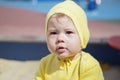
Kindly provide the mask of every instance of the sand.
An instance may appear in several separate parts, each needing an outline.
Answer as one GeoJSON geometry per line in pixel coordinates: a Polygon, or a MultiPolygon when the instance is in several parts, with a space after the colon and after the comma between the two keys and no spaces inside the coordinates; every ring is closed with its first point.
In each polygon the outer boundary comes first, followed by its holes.
{"type": "Polygon", "coordinates": [[[38,67],[39,61],[16,61],[12,60],[0,59],[0,80],[33,80],[35,73],[38,67]]]}

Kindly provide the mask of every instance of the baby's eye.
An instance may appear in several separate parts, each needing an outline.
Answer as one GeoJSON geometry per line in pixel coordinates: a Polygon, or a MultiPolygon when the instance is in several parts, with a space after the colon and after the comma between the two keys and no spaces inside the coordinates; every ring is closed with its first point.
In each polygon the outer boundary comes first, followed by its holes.
{"type": "Polygon", "coordinates": [[[74,32],[70,31],[66,31],[66,34],[72,34],[74,32]]]}
{"type": "Polygon", "coordinates": [[[56,32],[50,32],[51,35],[56,35],[58,33],[56,32]]]}

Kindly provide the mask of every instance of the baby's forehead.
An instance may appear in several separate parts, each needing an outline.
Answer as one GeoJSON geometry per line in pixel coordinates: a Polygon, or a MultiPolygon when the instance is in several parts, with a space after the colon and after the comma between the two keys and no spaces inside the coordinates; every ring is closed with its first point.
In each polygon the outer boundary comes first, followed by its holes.
{"type": "Polygon", "coordinates": [[[55,13],[57,14],[54,14],[50,17],[49,22],[55,20],[58,22],[62,22],[60,21],[67,22],[72,22],[71,18],[64,14],[60,13],[55,13]]]}

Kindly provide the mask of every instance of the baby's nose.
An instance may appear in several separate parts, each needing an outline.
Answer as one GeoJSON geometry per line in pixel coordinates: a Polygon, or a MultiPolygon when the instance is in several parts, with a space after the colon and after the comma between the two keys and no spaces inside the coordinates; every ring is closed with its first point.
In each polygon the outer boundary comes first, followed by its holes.
{"type": "Polygon", "coordinates": [[[58,35],[57,42],[59,42],[57,43],[64,42],[64,33],[63,35],[62,33],[58,35]]]}
{"type": "Polygon", "coordinates": [[[59,39],[58,42],[59,43],[64,42],[64,40],[63,39],[59,39]]]}

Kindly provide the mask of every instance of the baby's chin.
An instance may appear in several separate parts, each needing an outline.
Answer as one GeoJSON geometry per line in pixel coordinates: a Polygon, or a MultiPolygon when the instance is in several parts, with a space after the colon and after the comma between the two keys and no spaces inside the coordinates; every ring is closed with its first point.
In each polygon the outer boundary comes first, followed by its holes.
{"type": "Polygon", "coordinates": [[[66,61],[71,60],[75,57],[73,56],[58,56],[58,59],[62,61],[66,61]]]}
{"type": "Polygon", "coordinates": [[[76,53],[78,54],[70,55],[64,55],[66,54],[62,55],[58,55],[60,56],[57,55],[59,59],[60,60],[66,61],[69,60],[74,60],[78,58],[80,55],[81,57],[81,53],[76,53]]]}

